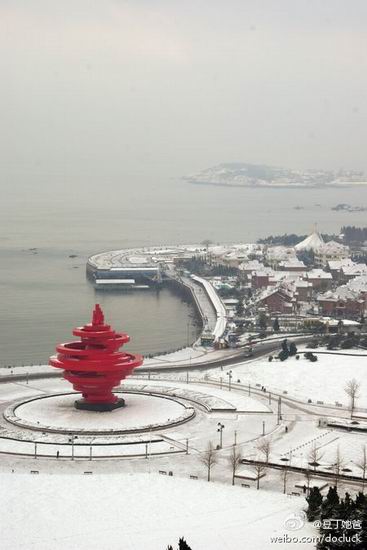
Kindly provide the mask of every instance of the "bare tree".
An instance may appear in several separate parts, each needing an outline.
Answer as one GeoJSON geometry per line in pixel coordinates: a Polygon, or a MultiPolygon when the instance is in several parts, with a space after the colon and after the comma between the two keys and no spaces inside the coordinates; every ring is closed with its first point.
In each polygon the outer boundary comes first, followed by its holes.
{"type": "Polygon", "coordinates": [[[355,406],[355,403],[359,396],[360,396],[359,392],[361,385],[355,378],[354,378],[347,382],[347,383],[344,389],[345,393],[349,396],[350,400],[351,416],[352,418],[354,410],[355,406]]]}
{"type": "Polygon", "coordinates": [[[234,485],[235,481],[235,476],[239,466],[241,462],[241,455],[239,451],[238,450],[236,445],[233,445],[232,450],[231,448],[231,453],[228,458],[231,467],[232,473],[232,485],[234,485]]]}
{"type": "Polygon", "coordinates": [[[254,471],[256,475],[257,489],[261,488],[260,487],[260,478],[264,476],[267,468],[267,466],[265,462],[261,460],[262,457],[257,456],[252,466],[254,471]]]}
{"type": "Polygon", "coordinates": [[[335,461],[333,465],[334,478],[335,482],[335,486],[337,489],[340,475],[342,471],[346,464],[345,458],[342,456],[339,445],[338,444],[337,449],[335,455],[335,461]]]}
{"type": "Polygon", "coordinates": [[[262,462],[257,462],[253,467],[256,474],[257,490],[259,490],[260,486],[260,479],[265,473],[266,469],[266,465],[262,462]]]}
{"type": "Polygon", "coordinates": [[[308,454],[309,465],[313,466],[315,472],[316,468],[319,464],[319,462],[322,458],[324,454],[320,449],[314,442],[308,454]]]}
{"type": "Polygon", "coordinates": [[[207,468],[207,481],[209,482],[211,478],[211,471],[214,466],[218,463],[218,458],[215,452],[212,442],[209,442],[206,451],[205,451],[201,454],[200,459],[201,463],[207,468]]]}
{"type": "Polygon", "coordinates": [[[262,454],[264,458],[264,462],[265,462],[267,466],[269,464],[269,460],[272,447],[272,443],[270,439],[268,438],[263,438],[265,439],[260,440],[257,446],[258,451],[262,454]]]}
{"type": "Polygon", "coordinates": [[[210,239],[205,239],[200,243],[205,246],[206,250],[207,251],[208,251],[209,245],[213,243],[212,242],[210,239]]]}
{"type": "Polygon", "coordinates": [[[362,492],[364,492],[367,468],[367,449],[366,444],[362,446],[361,454],[359,459],[356,463],[357,467],[361,470],[362,474],[362,492]]]}
{"type": "Polygon", "coordinates": [[[306,486],[307,488],[307,495],[309,494],[310,488],[310,484],[312,476],[310,468],[308,463],[305,473],[305,476],[307,484],[306,486]]]}

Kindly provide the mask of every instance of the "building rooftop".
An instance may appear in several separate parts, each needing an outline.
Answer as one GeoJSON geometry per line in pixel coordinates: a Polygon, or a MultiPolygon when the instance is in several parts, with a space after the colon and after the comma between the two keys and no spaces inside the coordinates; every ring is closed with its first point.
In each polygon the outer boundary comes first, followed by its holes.
{"type": "Polygon", "coordinates": [[[350,264],[342,266],[341,269],[342,273],[346,276],[350,276],[355,277],[359,275],[367,274],[367,266],[366,264],[362,264],[352,263],[354,264],[350,264]]]}
{"type": "Polygon", "coordinates": [[[354,262],[349,258],[342,258],[344,259],[334,260],[329,260],[327,264],[330,270],[333,271],[338,271],[344,266],[350,265],[354,265],[354,262]]]}
{"type": "Polygon", "coordinates": [[[305,274],[305,278],[310,279],[315,279],[332,280],[332,274],[321,269],[313,269],[311,270],[305,274]]]}
{"type": "Polygon", "coordinates": [[[319,253],[324,254],[331,254],[346,253],[349,251],[349,247],[335,241],[330,241],[328,242],[323,244],[318,247],[316,251],[319,253]]]}

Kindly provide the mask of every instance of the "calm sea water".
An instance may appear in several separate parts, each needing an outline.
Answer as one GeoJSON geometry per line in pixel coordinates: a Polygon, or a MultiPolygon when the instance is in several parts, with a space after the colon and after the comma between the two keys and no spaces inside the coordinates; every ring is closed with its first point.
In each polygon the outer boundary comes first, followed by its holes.
{"type": "Polygon", "coordinates": [[[85,277],[85,263],[89,255],[104,250],[158,244],[198,242],[208,238],[215,242],[250,241],[269,234],[309,232],[316,221],[321,232],[337,232],[343,224],[366,225],[366,213],[343,213],[332,211],[330,207],[341,202],[367,206],[367,188],[328,190],[258,190],[189,185],[178,180],[167,180],[147,183],[135,176],[123,182],[82,182],[78,185],[45,179],[36,183],[16,185],[11,182],[4,183],[0,211],[0,365],[44,362],[53,351],[55,343],[69,339],[72,327],[88,321],[94,303],[98,301],[103,305],[108,320],[117,328],[126,330],[133,339],[128,348],[146,353],[179,347],[196,334],[192,308],[166,289],[160,292],[96,293],[85,277]],[[77,258],[69,258],[69,254],[77,254],[77,258]],[[28,249],[37,247],[36,254],[28,249]],[[294,206],[303,206],[297,211],[294,206]]]}

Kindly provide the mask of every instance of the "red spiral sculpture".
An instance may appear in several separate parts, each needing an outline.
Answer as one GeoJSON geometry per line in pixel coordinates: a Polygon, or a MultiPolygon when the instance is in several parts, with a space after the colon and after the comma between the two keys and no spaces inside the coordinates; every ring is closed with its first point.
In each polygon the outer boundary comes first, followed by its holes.
{"type": "Polygon", "coordinates": [[[125,405],[124,400],[116,396],[112,391],[124,379],[138,366],[143,363],[142,355],[135,355],[118,351],[120,347],[129,342],[130,338],[126,333],[117,333],[108,325],[104,324],[104,315],[99,305],[96,303],[91,323],[73,330],[74,335],[80,337],[81,341],[60,344],[56,346],[57,355],[50,357],[49,364],[54,367],[64,369],[64,378],[70,382],[76,391],[82,393],[83,398],[75,402],[76,408],[87,410],[110,411],[125,405]]]}

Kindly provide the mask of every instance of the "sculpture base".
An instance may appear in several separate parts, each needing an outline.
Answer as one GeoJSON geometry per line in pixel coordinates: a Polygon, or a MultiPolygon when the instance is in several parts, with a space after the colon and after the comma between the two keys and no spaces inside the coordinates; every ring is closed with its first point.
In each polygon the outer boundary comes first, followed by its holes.
{"type": "Polygon", "coordinates": [[[121,408],[125,406],[125,401],[123,398],[119,398],[116,402],[112,403],[91,403],[83,399],[75,401],[75,408],[81,410],[86,410],[99,412],[103,412],[112,411],[116,409],[121,408]]]}

